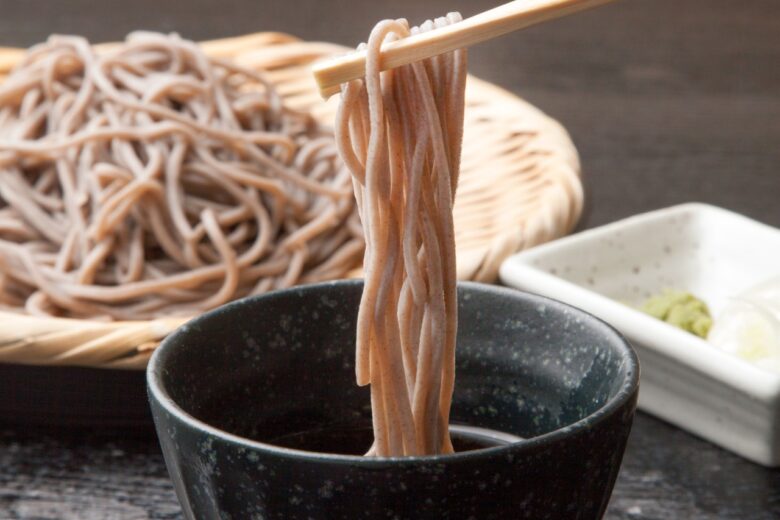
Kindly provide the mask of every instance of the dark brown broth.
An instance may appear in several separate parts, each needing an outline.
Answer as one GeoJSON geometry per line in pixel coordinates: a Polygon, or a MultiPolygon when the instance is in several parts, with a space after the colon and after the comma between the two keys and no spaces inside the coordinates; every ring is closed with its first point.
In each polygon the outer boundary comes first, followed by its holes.
{"type": "MultiPolygon", "coordinates": [[[[330,453],[346,455],[363,455],[368,451],[373,441],[373,432],[370,424],[359,424],[345,425],[338,425],[296,432],[277,437],[267,442],[277,446],[301,450],[323,453],[330,453]]],[[[452,442],[456,452],[463,452],[504,445],[508,444],[507,440],[490,438],[485,435],[472,435],[454,429],[451,433],[452,442]]]]}

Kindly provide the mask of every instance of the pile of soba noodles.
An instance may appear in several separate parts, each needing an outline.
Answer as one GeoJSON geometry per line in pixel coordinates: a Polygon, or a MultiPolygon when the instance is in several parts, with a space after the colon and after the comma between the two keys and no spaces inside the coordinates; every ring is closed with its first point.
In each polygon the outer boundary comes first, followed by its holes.
{"type": "Polygon", "coordinates": [[[83,38],[55,36],[33,48],[0,87],[0,307],[34,314],[107,319],[144,319],[166,315],[193,315],[233,299],[299,283],[341,277],[356,265],[364,247],[361,227],[356,215],[349,173],[337,155],[332,132],[318,125],[309,115],[288,109],[262,73],[206,57],[195,44],[175,36],[137,32],[113,50],[98,55],[83,38]]]}
{"type": "Polygon", "coordinates": [[[380,48],[382,43],[459,21],[461,16],[455,13],[411,29],[404,20],[379,22],[365,46],[367,57],[365,80],[356,80],[343,87],[336,127],[339,150],[350,169],[366,239],[365,284],[358,315],[356,368],[358,385],[370,384],[374,440],[369,455],[392,456],[448,453],[453,451],[448,426],[454,380],[457,319],[455,247],[452,210],[459,171],[463,126],[466,67],[465,49],[380,73],[380,48]]]}

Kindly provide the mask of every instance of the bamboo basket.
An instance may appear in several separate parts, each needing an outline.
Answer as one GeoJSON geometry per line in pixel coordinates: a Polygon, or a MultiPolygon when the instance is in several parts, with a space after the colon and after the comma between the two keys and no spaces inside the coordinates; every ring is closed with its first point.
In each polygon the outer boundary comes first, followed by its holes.
{"type": "MultiPolygon", "coordinates": [[[[454,212],[459,280],[495,281],[500,263],[511,253],[560,237],[572,229],[581,214],[583,198],[578,155],[566,131],[561,125],[518,97],[492,84],[469,76],[467,85],[465,127],[461,175],[454,212]]],[[[125,322],[107,322],[54,318],[43,318],[0,312],[0,362],[48,365],[73,365],[110,368],[142,369],[158,342],[186,320],[177,319],[125,322]]],[[[309,69],[310,63],[324,56],[349,51],[342,46],[320,42],[307,42],[283,33],[264,32],[240,37],[203,42],[203,50],[211,56],[233,59],[242,65],[267,71],[270,79],[291,106],[310,111],[321,123],[332,124],[338,96],[327,102],[321,100],[309,69]]],[[[24,54],[22,49],[0,48],[0,80],[6,75],[24,54]]],[[[113,44],[101,44],[100,48],[109,49],[113,44]]]]}

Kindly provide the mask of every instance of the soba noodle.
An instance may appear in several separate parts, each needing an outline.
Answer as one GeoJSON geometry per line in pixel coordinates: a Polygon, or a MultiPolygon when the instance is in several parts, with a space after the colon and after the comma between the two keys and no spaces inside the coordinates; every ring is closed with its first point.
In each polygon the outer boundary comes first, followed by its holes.
{"type": "Polygon", "coordinates": [[[172,36],[137,32],[115,50],[98,55],[83,38],[56,36],[33,48],[0,87],[0,307],[37,314],[116,319],[143,319],[165,315],[192,315],[241,296],[300,283],[341,277],[354,267],[364,247],[347,170],[338,157],[332,134],[307,115],[288,109],[263,74],[205,56],[194,43],[172,36]]]}
{"type": "Polygon", "coordinates": [[[448,426],[454,379],[455,339],[457,320],[455,249],[452,211],[459,170],[463,125],[466,70],[466,52],[462,50],[380,73],[379,53],[382,43],[461,20],[456,12],[410,30],[405,20],[379,22],[368,39],[365,80],[356,80],[344,86],[336,124],[337,142],[344,161],[349,166],[366,239],[364,263],[365,284],[358,315],[356,367],[358,385],[370,384],[375,441],[369,453],[379,456],[421,455],[453,452],[448,426]]]}

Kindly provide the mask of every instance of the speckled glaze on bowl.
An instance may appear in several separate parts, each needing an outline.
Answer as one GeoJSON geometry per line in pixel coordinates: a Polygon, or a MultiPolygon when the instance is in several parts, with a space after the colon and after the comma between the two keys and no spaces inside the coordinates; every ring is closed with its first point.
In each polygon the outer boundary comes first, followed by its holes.
{"type": "Polygon", "coordinates": [[[504,288],[470,283],[459,284],[459,322],[456,389],[452,409],[453,422],[510,433],[527,439],[517,443],[436,457],[376,458],[313,452],[274,446],[270,441],[288,433],[367,421],[370,417],[369,390],[355,386],[353,366],[355,321],[362,285],[358,280],[304,286],[231,303],[195,319],[167,338],[151,359],[147,374],[152,410],[165,459],[187,519],[480,519],[594,519],[603,515],[617,475],[636,406],[639,370],[637,358],[625,340],[611,327],[584,312],[555,301],[504,288]]]}

